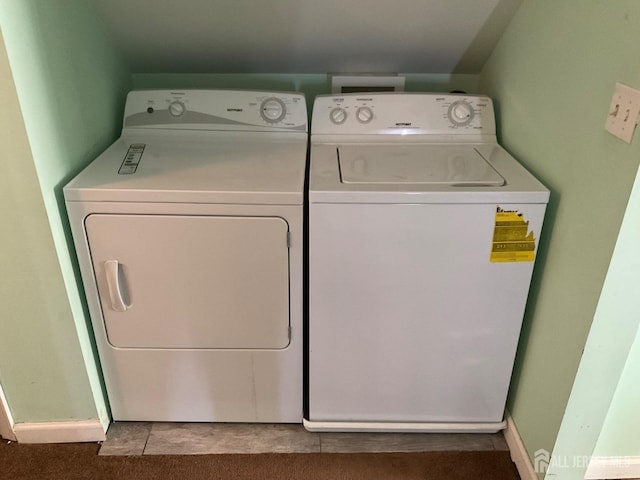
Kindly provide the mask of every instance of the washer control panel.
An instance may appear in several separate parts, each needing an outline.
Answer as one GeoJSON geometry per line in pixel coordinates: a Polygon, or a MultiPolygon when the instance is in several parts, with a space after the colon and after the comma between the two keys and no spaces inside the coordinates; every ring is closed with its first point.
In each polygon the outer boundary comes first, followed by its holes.
{"type": "Polygon", "coordinates": [[[485,96],[457,94],[420,93],[386,93],[363,93],[319,96],[315,99],[312,122],[312,134],[447,134],[495,134],[495,122],[492,100],[485,96]]]}
{"type": "Polygon", "coordinates": [[[249,131],[284,131],[307,132],[307,112],[305,99],[302,94],[273,92],[220,90],[142,90],[129,92],[125,108],[124,128],[146,128],[171,129],[249,131]]]}

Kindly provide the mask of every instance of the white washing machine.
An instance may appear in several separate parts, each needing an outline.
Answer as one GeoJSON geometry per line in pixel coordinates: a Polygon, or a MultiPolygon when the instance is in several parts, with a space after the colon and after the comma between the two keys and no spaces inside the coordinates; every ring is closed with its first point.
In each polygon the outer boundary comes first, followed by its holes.
{"type": "Polygon", "coordinates": [[[497,143],[492,102],[488,97],[439,94],[357,94],[316,97],[312,120],[309,207],[309,311],[308,408],[304,423],[309,430],[364,431],[441,431],[494,432],[504,427],[503,413],[549,191],[497,143]]]}
{"type": "Polygon", "coordinates": [[[168,91],[133,91],[127,97],[122,136],[63,189],[112,413],[114,420],[238,422],[302,422],[302,243],[304,186],[307,149],[307,115],[303,94],[239,91],[174,90],[168,91]]]}

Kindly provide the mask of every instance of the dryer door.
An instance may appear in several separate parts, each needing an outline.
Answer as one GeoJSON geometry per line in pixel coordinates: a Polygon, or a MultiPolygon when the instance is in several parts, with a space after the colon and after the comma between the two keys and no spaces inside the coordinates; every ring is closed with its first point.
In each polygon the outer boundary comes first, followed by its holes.
{"type": "Polygon", "coordinates": [[[283,349],[289,344],[289,292],[288,225],[284,219],[277,217],[239,217],[93,214],[86,218],[85,224],[107,337],[112,346],[129,348],[283,349]]]}

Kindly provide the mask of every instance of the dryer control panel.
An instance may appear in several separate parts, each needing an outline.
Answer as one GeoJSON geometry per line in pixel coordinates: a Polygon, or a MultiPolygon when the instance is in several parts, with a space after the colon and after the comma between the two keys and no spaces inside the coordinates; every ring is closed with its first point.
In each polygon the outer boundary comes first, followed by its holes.
{"type": "Polygon", "coordinates": [[[125,108],[124,128],[147,128],[181,130],[267,131],[278,131],[307,132],[307,113],[304,95],[293,93],[227,90],[141,90],[129,92],[125,108]]]}
{"type": "Polygon", "coordinates": [[[403,134],[466,135],[470,134],[495,135],[495,123],[493,105],[491,99],[485,96],[479,96],[456,94],[386,92],[388,93],[363,93],[319,96],[315,99],[312,122],[312,134],[403,134]]]}

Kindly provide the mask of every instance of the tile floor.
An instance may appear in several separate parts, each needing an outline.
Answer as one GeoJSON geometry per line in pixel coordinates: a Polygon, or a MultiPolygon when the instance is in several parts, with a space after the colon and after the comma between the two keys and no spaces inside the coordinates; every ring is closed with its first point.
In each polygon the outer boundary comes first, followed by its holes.
{"type": "Polygon", "coordinates": [[[502,433],[490,434],[382,433],[313,433],[296,424],[232,424],[186,423],[116,422],[111,425],[107,433],[107,438],[100,450],[99,455],[148,455],[171,454],[277,453],[316,453],[395,452],[509,450],[502,433]]]}

